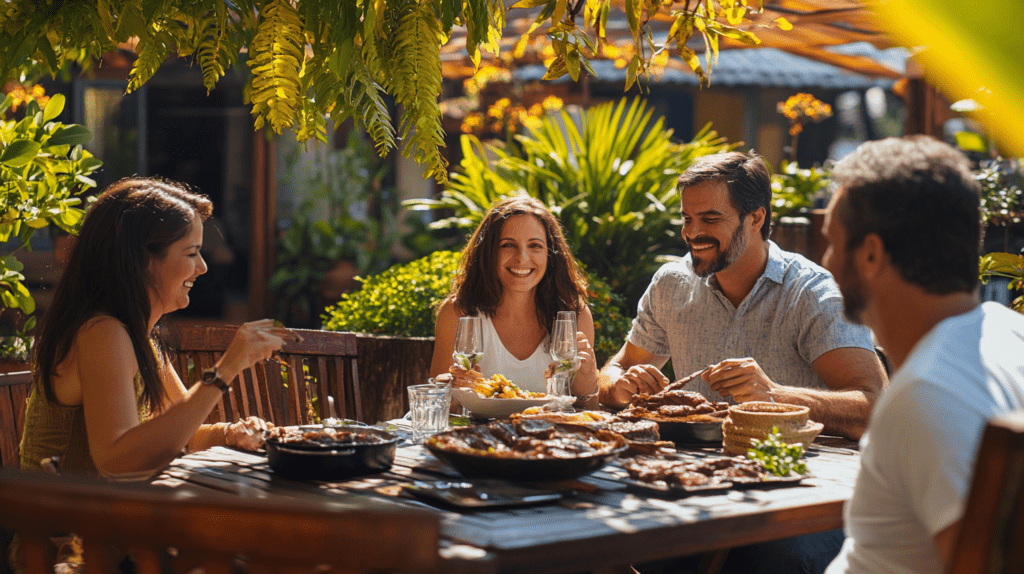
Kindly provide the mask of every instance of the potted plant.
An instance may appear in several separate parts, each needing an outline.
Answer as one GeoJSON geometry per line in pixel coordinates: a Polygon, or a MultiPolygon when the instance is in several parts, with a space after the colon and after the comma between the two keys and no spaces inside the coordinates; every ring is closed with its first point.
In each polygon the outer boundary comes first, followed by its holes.
{"type": "Polygon", "coordinates": [[[27,358],[29,334],[34,326],[35,299],[25,284],[24,268],[17,258],[16,252],[29,248],[29,242],[35,231],[53,226],[68,234],[76,234],[84,213],[82,196],[97,186],[89,176],[103,164],[81,146],[92,138],[86,127],[57,121],[65,107],[65,97],[59,93],[47,98],[41,87],[4,87],[7,93],[0,104],[0,242],[6,243],[15,237],[18,245],[13,252],[0,255],[0,307],[18,311],[13,327],[0,344],[0,354],[22,361],[27,358]]]}

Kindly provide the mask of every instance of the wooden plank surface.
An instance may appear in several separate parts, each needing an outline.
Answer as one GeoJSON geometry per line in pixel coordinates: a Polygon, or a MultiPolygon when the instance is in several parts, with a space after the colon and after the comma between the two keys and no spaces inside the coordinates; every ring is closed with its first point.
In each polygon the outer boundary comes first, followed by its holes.
{"type": "Polygon", "coordinates": [[[795,486],[730,491],[682,497],[657,493],[627,485],[624,470],[613,463],[586,478],[547,486],[572,489],[577,494],[555,505],[470,511],[426,504],[403,493],[402,485],[416,480],[463,479],[419,446],[400,446],[391,472],[339,482],[286,481],[268,469],[264,456],[217,448],[179,458],[155,483],[176,488],[219,490],[245,496],[286,497],[314,493],[329,499],[432,509],[440,518],[444,545],[476,551],[477,559],[460,558],[452,568],[463,571],[526,572],[572,572],[681,556],[841,527],[843,504],[851,495],[860,455],[852,450],[831,448],[811,449],[806,460],[812,477],[795,486]]]}

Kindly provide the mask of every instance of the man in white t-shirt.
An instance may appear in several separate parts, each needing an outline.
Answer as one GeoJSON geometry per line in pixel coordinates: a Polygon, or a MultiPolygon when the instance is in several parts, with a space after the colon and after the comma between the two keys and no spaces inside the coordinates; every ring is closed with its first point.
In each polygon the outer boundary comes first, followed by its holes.
{"type": "Polygon", "coordinates": [[[966,158],[952,147],[926,136],[867,142],[836,165],[832,178],[837,191],[826,215],[825,234],[830,243],[823,260],[841,288],[846,316],[871,328],[896,369],[890,383],[876,403],[861,442],[862,461],[853,495],[845,509],[846,542],[826,573],[941,572],[946,569],[956,539],[981,434],[987,420],[1005,411],[1024,408],[1024,316],[995,303],[978,303],[979,189],[966,158]]]}

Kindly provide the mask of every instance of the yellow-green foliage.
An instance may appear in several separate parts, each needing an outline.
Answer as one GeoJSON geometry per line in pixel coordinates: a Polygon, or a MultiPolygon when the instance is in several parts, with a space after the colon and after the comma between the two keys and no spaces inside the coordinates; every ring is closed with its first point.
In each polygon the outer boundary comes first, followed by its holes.
{"type": "MultiPolygon", "coordinates": [[[[299,141],[315,138],[326,141],[325,114],[329,114],[336,125],[350,117],[364,126],[382,155],[401,143],[402,153],[423,165],[425,174],[444,182],[447,168],[440,150],[444,141],[438,97],[442,80],[440,50],[457,25],[466,29],[465,50],[472,61],[479,66],[482,50],[497,55],[506,17],[504,0],[80,0],[4,0],[0,5],[0,84],[27,68],[56,74],[72,61],[88,68],[103,54],[133,41],[139,57],[131,70],[128,91],[136,90],[152,77],[170,54],[194,59],[202,71],[205,87],[210,91],[246,48],[252,75],[247,88],[257,129],[266,125],[278,133],[291,127],[299,141]],[[403,111],[397,133],[384,95],[390,95],[403,111]]],[[[669,39],[704,81],[706,73],[685,43],[694,33],[704,38],[709,51],[716,53],[720,36],[756,43],[753,34],[738,28],[745,14],[761,9],[751,0],[718,0],[718,11],[710,0],[685,5],[629,0],[627,6],[636,49],[628,71],[627,88],[642,75],[654,53],[663,53],[647,29],[656,16],[675,19],[669,39]]],[[[575,5],[564,0],[522,0],[516,8],[542,7],[531,32],[545,24],[555,55],[548,72],[550,79],[567,73],[576,81],[603,38],[611,2],[600,0],[575,5]]]]}

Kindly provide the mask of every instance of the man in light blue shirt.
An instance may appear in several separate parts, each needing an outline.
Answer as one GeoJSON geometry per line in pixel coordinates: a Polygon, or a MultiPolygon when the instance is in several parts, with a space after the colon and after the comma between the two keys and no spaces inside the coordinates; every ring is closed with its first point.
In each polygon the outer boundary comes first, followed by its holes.
{"type": "Polygon", "coordinates": [[[733,152],[700,158],[678,179],[682,197],[683,235],[692,251],[683,260],[665,265],[656,274],[638,306],[638,314],[624,346],[601,370],[601,402],[611,407],[625,407],[638,392],[656,393],[670,382],[660,370],[670,357],[677,377],[709,369],[686,387],[714,400],[728,399],[734,402],[763,401],[809,405],[812,419],[825,424],[825,433],[857,439],[862,434],[876,396],[887,379],[873,348],[870,331],[844,319],[839,289],[827,271],[798,254],[786,252],[767,239],[770,229],[770,179],[761,157],[733,152]]]}
{"type": "MultiPolygon", "coordinates": [[[[839,289],[829,272],[799,255],[782,251],[768,239],[771,224],[769,175],[760,156],[732,152],[699,158],[678,180],[682,198],[683,234],[691,253],[678,262],[665,265],[655,275],[638,306],[638,315],[623,347],[603,368],[599,377],[601,403],[622,408],[639,392],[655,393],[670,382],[660,370],[671,356],[676,375],[708,370],[687,385],[713,401],[724,397],[734,402],[763,401],[808,405],[812,419],[825,424],[825,433],[858,439],[864,431],[873,403],[887,381],[884,369],[873,349],[870,331],[845,320],[839,289]]],[[[721,572],[755,574],[821,573],[839,551],[843,538],[842,531],[837,530],[731,549],[721,572]]]]}

